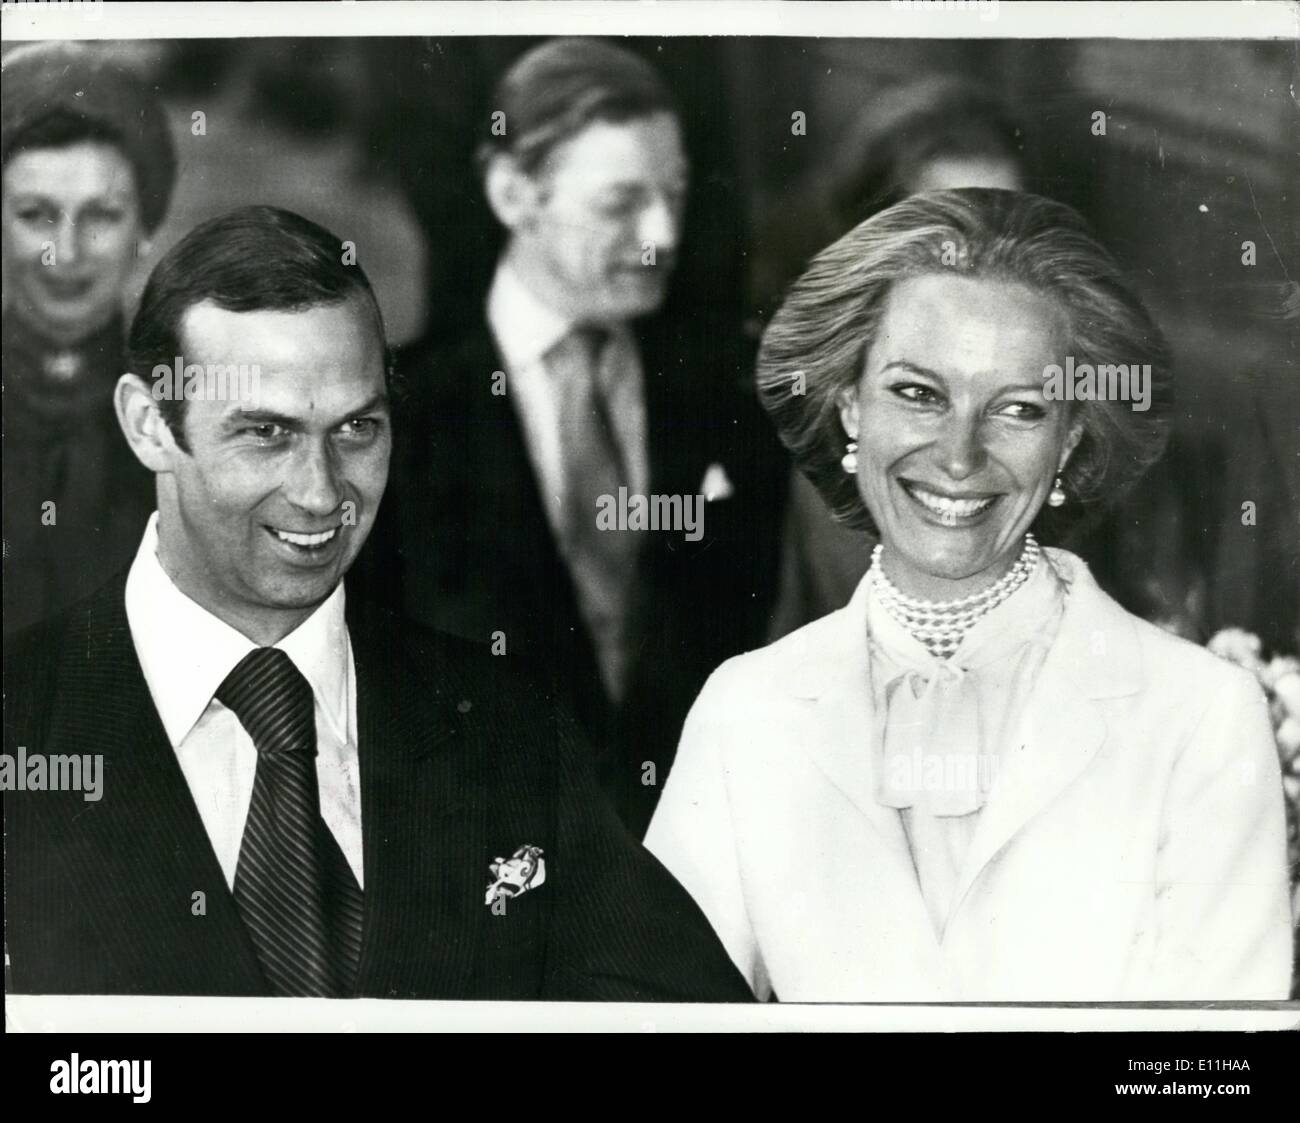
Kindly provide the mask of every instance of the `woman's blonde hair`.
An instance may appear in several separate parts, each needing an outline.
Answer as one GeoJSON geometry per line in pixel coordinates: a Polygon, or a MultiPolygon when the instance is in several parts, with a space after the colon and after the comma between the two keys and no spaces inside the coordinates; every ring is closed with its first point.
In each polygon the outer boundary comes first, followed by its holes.
{"type": "Polygon", "coordinates": [[[868,219],[818,254],[790,289],[763,336],[756,368],[759,396],[796,464],[817,488],[836,520],[854,529],[877,530],[852,478],[840,467],[847,439],[839,415],[839,393],[857,385],[874,342],[890,289],[897,281],[930,273],[1018,283],[1053,298],[1068,317],[1069,351],[1077,364],[1150,363],[1150,408],[1139,412],[1123,401],[1075,401],[1083,436],[1061,476],[1071,503],[1057,511],[1044,507],[1044,519],[1077,514],[1081,504],[1115,501],[1161,456],[1167,437],[1172,396],[1167,347],[1162,335],[1108,251],[1092,238],[1081,216],[1063,204],[1025,193],[984,188],[965,188],[914,195],[868,219]]]}

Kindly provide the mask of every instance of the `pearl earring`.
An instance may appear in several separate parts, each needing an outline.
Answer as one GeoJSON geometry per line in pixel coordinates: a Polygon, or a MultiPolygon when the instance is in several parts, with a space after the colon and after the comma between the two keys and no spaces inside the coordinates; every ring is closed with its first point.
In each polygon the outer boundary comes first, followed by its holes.
{"type": "Polygon", "coordinates": [[[1066,502],[1067,496],[1063,488],[1061,478],[1058,474],[1056,478],[1055,483],[1048,495],[1047,500],[1048,505],[1055,508],[1062,506],[1066,502]]]}
{"type": "Polygon", "coordinates": [[[846,454],[842,457],[841,462],[843,469],[847,474],[853,475],[857,474],[858,462],[857,458],[858,444],[855,439],[847,441],[847,449],[846,454]]]}

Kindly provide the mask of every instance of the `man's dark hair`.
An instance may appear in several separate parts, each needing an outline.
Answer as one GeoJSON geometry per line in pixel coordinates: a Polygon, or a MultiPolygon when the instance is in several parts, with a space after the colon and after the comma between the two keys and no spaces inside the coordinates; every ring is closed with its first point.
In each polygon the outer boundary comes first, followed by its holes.
{"type": "Polygon", "coordinates": [[[511,66],[495,88],[490,110],[504,114],[504,136],[493,133],[478,153],[482,165],[496,152],[508,152],[526,174],[534,175],[556,145],[572,138],[594,121],[621,122],[665,112],[679,114],[670,89],[652,65],[631,52],[598,39],[568,38],[552,40],[527,52],[511,66]]]}
{"type": "MultiPolygon", "coordinates": [[[[384,339],[383,318],[367,276],[358,264],[344,264],[344,242],[324,228],[290,211],[267,206],[248,206],[200,224],[161,259],[149,278],[129,333],[127,349],[129,369],[148,382],[156,365],[171,365],[183,352],[180,328],[187,309],[209,300],[223,310],[242,312],[269,310],[291,312],[358,299],[372,308],[380,336],[384,339]]],[[[189,452],[184,432],[185,400],[181,396],[164,398],[159,405],[179,447],[189,452]]],[[[386,379],[390,379],[389,363],[385,357],[386,379]]]]}

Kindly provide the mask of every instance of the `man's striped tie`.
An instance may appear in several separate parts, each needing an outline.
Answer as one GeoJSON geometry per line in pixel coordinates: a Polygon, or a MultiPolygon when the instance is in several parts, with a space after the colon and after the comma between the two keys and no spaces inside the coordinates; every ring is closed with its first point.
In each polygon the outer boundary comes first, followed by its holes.
{"type": "Polygon", "coordinates": [[[286,653],[274,648],[259,648],[250,653],[227,675],[215,697],[234,712],[258,749],[258,764],[233,887],[237,908],[251,936],[266,979],[275,994],[299,996],[342,996],[352,992],[360,954],[362,923],[362,892],[339,846],[320,816],[316,759],[317,749],[313,689],[286,653]]]}

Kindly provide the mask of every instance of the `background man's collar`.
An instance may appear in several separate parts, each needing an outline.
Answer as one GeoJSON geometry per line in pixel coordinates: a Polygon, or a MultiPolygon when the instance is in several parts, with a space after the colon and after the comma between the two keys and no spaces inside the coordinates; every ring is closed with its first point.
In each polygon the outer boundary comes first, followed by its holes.
{"type": "Polygon", "coordinates": [[[518,368],[538,361],[573,328],[575,321],[546,304],[529,289],[504,256],[499,263],[488,295],[487,314],[489,325],[507,365],[518,368]]]}

